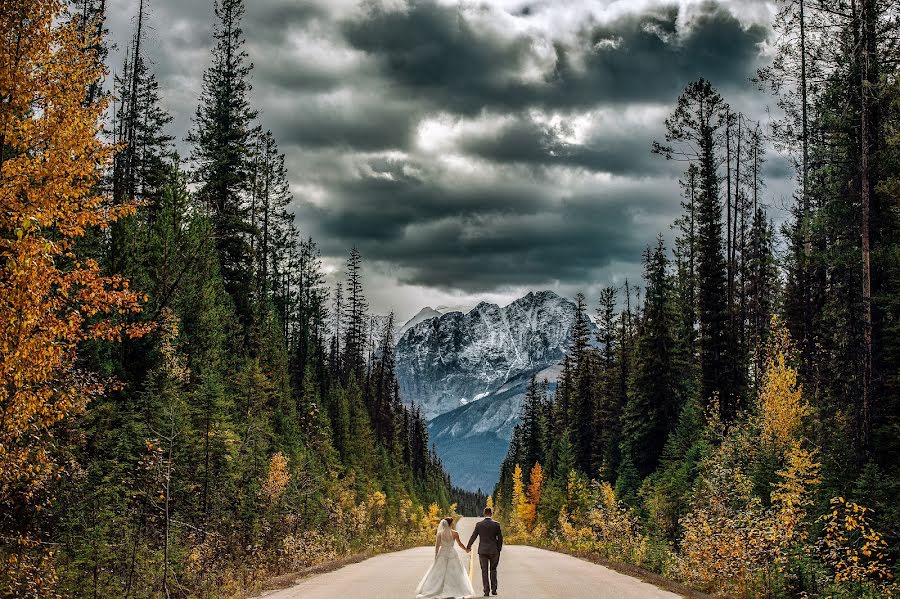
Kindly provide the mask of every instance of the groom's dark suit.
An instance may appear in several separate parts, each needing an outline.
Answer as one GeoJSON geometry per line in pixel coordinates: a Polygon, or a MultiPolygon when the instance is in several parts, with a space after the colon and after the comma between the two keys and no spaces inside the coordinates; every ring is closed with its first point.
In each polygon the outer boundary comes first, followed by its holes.
{"type": "Polygon", "coordinates": [[[477,523],[467,546],[470,550],[476,538],[480,538],[478,552],[482,575],[483,589],[485,596],[491,591],[497,592],[497,568],[503,543],[503,537],[500,525],[490,517],[487,517],[477,523]]]}

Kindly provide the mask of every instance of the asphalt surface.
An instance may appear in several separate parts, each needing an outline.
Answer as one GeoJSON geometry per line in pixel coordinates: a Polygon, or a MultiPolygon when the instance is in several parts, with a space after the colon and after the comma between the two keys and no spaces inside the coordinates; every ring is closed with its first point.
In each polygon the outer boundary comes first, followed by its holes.
{"type": "MultiPolygon", "coordinates": [[[[526,546],[504,545],[498,569],[499,597],[505,599],[675,599],[679,596],[634,578],[571,556],[526,546]]],[[[382,555],[323,574],[308,578],[289,588],[267,593],[262,596],[268,599],[414,599],[416,587],[434,558],[434,546],[416,548],[382,555]]],[[[473,560],[464,552],[457,548],[460,559],[473,578],[473,588],[480,597],[481,581],[475,543],[472,552],[473,560]]],[[[456,527],[465,545],[478,518],[461,518],[456,527]]]]}

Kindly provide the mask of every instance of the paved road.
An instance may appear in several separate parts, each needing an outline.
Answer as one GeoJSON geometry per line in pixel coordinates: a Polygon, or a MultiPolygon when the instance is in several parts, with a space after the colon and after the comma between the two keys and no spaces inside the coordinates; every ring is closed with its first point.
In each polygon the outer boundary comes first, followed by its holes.
{"type": "MultiPolygon", "coordinates": [[[[503,599],[676,599],[678,595],[661,590],[652,585],[609,569],[570,556],[525,546],[507,546],[503,550],[498,570],[499,596],[503,599]]],[[[264,594],[265,599],[413,599],[416,586],[433,559],[434,547],[420,547],[404,551],[381,555],[334,571],[309,578],[290,588],[264,594]]],[[[456,525],[465,544],[477,519],[464,518],[456,525]]],[[[472,570],[475,592],[480,591],[480,571],[476,556],[472,570]]],[[[457,549],[465,568],[469,568],[469,556],[457,549]]]]}

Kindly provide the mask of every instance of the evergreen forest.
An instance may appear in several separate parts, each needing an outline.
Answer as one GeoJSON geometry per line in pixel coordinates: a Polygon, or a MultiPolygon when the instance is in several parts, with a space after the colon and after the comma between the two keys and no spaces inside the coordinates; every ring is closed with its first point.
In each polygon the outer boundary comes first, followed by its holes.
{"type": "Polygon", "coordinates": [[[261,130],[249,97],[251,68],[241,28],[242,0],[216,1],[214,42],[189,140],[191,156],[177,156],[153,68],[145,57],[148,24],[143,1],[138,4],[133,37],[111,94],[104,89],[104,1],[12,0],[0,7],[0,167],[0,251],[4,257],[0,280],[0,471],[0,589],[3,596],[131,597],[244,596],[265,578],[368,550],[387,550],[430,541],[438,518],[452,512],[450,482],[429,443],[425,418],[401,402],[394,374],[393,320],[370,317],[361,278],[361,254],[349,247],[344,280],[329,292],[315,242],[302,236],[287,207],[292,200],[285,163],[273,132],[261,130]]]}
{"type": "Polygon", "coordinates": [[[769,127],[736,110],[704,77],[687,83],[648,153],[684,166],[680,189],[670,191],[683,210],[668,235],[646,241],[643,280],[604,288],[595,307],[579,294],[575,326],[558,381],[531,380],[496,489],[488,497],[454,488],[430,442],[425,416],[401,397],[395,371],[394,315],[372,316],[363,284],[363,254],[354,246],[331,287],[316,243],[294,219],[288,166],[275,132],[263,129],[251,92],[253,67],[242,28],[244,0],[214,0],[214,39],[191,129],[175,137],[147,48],[153,18],[142,0],[135,2],[134,29],[121,66],[109,77],[105,0],[4,0],[0,5],[0,584],[3,597],[236,597],[253,595],[267,579],[357,555],[431,544],[439,518],[494,506],[511,543],[526,543],[655,572],[699,591],[739,597],[888,597],[900,594],[900,287],[900,14],[889,0],[788,0],[778,3],[772,62],[746,85],[766,90],[780,116],[769,127]],[[775,217],[763,174],[768,151],[790,156],[797,180],[787,219],[775,217]]]}
{"type": "Polygon", "coordinates": [[[672,225],[675,245],[667,248],[662,237],[650,242],[643,256],[644,280],[605,288],[594,311],[578,296],[578,317],[560,379],[553,383],[532,379],[493,500],[515,539],[640,566],[701,590],[743,597],[895,597],[900,540],[900,366],[897,342],[900,319],[900,84],[897,5],[887,2],[795,0],[778,5],[776,59],[752,82],[773,95],[784,116],[769,130],[733,109],[707,79],[688,83],[664,124],[665,136],[647,150],[685,166],[681,184],[682,214],[672,225]],[[798,187],[784,226],[776,227],[768,211],[763,170],[767,146],[791,157],[798,187]]]}

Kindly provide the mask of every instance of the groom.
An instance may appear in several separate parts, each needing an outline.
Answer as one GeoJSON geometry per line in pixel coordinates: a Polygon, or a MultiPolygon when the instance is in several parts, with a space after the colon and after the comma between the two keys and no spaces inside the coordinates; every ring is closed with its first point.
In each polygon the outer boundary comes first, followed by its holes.
{"type": "Polygon", "coordinates": [[[484,519],[477,523],[467,546],[468,552],[476,539],[480,538],[478,553],[482,576],[484,596],[497,595],[497,568],[503,543],[503,537],[500,525],[492,519],[492,510],[489,506],[483,511],[484,519]]]}

